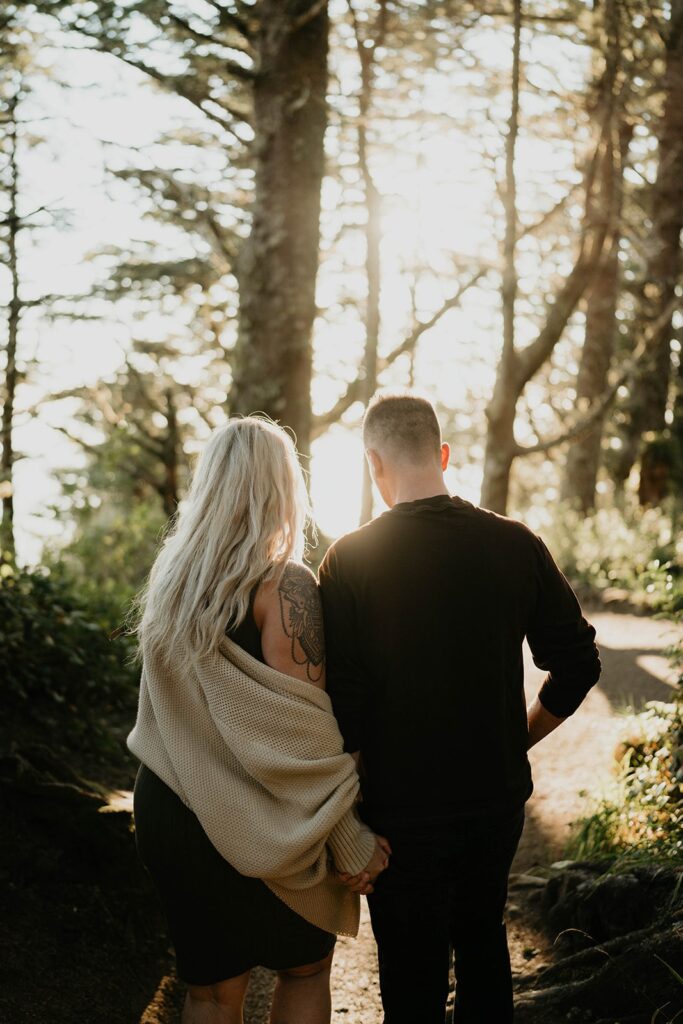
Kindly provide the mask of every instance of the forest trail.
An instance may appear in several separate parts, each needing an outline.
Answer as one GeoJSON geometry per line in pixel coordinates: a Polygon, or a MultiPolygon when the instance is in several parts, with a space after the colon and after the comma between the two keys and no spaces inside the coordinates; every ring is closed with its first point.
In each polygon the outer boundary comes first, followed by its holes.
{"type": "MultiPolygon", "coordinates": [[[[513,873],[525,873],[536,864],[553,862],[561,857],[570,824],[587,808],[586,792],[595,792],[611,778],[615,748],[624,734],[624,712],[628,709],[639,710],[650,700],[671,700],[674,679],[664,651],[674,641],[670,622],[624,613],[601,611],[588,614],[597,631],[603,667],[601,680],[569,722],[530,753],[535,789],[527,808],[527,817],[523,836],[513,867],[513,873]]],[[[332,979],[334,1024],[379,1024],[381,1017],[375,946],[364,900],[361,931],[357,940],[341,939],[337,945],[332,979]]],[[[510,907],[508,928],[514,973],[522,973],[530,962],[536,967],[543,952],[543,940],[514,915],[514,905],[510,907]]],[[[246,1024],[266,1024],[267,1000],[273,982],[268,972],[259,971],[252,981],[246,1024]]],[[[529,651],[525,648],[525,684],[529,700],[537,693],[544,674],[533,665],[529,651]]]]}
{"type": "MultiPolygon", "coordinates": [[[[571,720],[530,753],[536,789],[527,807],[525,830],[513,868],[513,880],[507,915],[513,972],[521,977],[550,958],[549,941],[525,920],[523,880],[514,884],[514,876],[533,872],[534,865],[550,863],[562,857],[570,823],[588,809],[586,792],[594,793],[610,780],[616,746],[625,733],[624,711],[640,709],[650,700],[670,700],[675,682],[664,652],[674,639],[672,623],[620,612],[597,611],[588,615],[596,627],[603,665],[603,677],[571,720]]],[[[337,946],[332,978],[333,1024],[379,1024],[382,1018],[377,978],[376,951],[364,900],[361,930],[357,940],[340,939],[337,946]]],[[[172,973],[161,977],[143,1015],[134,1014],[134,1024],[177,1024],[183,988],[172,973]]],[[[247,1003],[246,1024],[266,1024],[273,981],[270,971],[254,970],[247,1003]]],[[[535,668],[527,650],[525,654],[527,694],[530,700],[538,690],[543,674],[535,668]]]]}

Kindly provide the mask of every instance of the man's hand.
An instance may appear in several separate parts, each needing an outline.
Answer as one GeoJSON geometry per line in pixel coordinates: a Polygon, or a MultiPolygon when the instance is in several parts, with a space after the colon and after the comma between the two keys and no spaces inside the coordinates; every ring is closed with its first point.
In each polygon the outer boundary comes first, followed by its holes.
{"type": "Polygon", "coordinates": [[[388,866],[391,848],[387,839],[380,836],[375,836],[375,849],[371,858],[364,870],[357,875],[352,876],[347,873],[340,872],[338,876],[341,882],[353,892],[365,895],[374,892],[374,883],[379,875],[388,866]]]}
{"type": "Polygon", "coordinates": [[[528,749],[543,739],[565,721],[565,718],[560,718],[554,715],[545,708],[538,697],[537,697],[527,710],[529,739],[528,737],[528,749]]]}

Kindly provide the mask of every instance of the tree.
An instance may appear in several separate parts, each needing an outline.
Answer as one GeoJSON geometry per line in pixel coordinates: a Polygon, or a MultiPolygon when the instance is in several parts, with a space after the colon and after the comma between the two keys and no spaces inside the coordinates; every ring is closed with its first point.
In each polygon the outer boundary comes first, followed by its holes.
{"type": "MultiPolygon", "coordinates": [[[[586,297],[585,331],[576,383],[577,406],[581,411],[599,401],[609,387],[609,371],[612,363],[618,326],[616,315],[621,284],[619,266],[619,253],[623,230],[621,223],[624,185],[624,170],[633,129],[633,122],[623,121],[618,131],[619,143],[615,151],[615,165],[603,163],[603,179],[598,185],[597,200],[599,206],[601,196],[608,196],[613,189],[614,223],[605,253],[595,273],[586,297]]],[[[563,483],[563,497],[577,504],[586,515],[594,508],[598,472],[601,461],[604,419],[602,415],[585,435],[569,446],[563,483]]]]}
{"type": "Polygon", "coordinates": [[[258,7],[259,24],[255,42],[259,65],[253,88],[255,143],[253,149],[255,172],[251,231],[239,259],[240,321],[230,408],[239,414],[261,409],[293,430],[300,450],[305,454],[310,450],[311,426],[312,329],[315,313],[315,284],[318,264],[320,193],[324,164],[323,142],[327,120],[327,77],[328,21],[327,4],[312,0],[262,0],[258,7]]]}
{"type": "Polygon", "coordinates": [[[327,4],[316,0],[260,0],[256,3],[211,1],[204,9],[180,13],[161,0],[136,0],[132,3],[73,0],[36,0],[37,9],[55,15],[64,29],[75,32],[85,45],[117,58],[143,74],[158,87],[177,96],[202,113],[229,154],[231,164],[253,168],[250,233],[233,268],[239,280],[240,298],[238,337],[234,355],[234,379],[227,405],[232,413],[263,411],[292,428],[304,453],[310,446],[311,331],[315,312],[314,295],[318,258],[319,210],[326,112],[328,25],[327,4]]]}
{"type": "Polygon", "coordinates": [[[0,467],[0,492],[2,499],[2,519],[0,523],[0,550],[8,555],[11,560],[15,558],[14,513],[14,473],[15,453],[13,441],[13,431],[17,385],[19,377],[17,365],[17,350],[20,318],[22,310],[18,267],[17,238],[22,226],[18,211],[19,180],[17,154],[17,107],[19,100],[19,92],[11,91],[5,106],[4,126],[6,134],[7,184],[7,207],[4,220],[7,266],[10,276],[10,297],[8,306],[3,405],[1,426],[2,456],[0,467]]]}
{"type": "MultiPolygon", "coordinates": [[[[108,504],[123,506],[136,502],[153,502],[168,519],[175,513],[189,473],[189,452],[192,446],[215,425],[216,397],[205,379],[193,384],[176,379],[181,352],[174,346],[137,342],[114,378],[91,387],[81,387],[50,396],[50,402],[78,399],[73,426],[58,425],[54,427],[74,441],[88,457],[86,473],[81,485],[73,482],[80,475],[71,471],[61,474],[69,480],[66,490],[78,507],[88,509],[92,497],[98,497],[93,508],[99,508],[104,495],[108,504]]],[[[213,368],[209,365],[207,375],[212,376],[213,368]]]]}
{"type": "MultiPolygon", "coordinates": [[[[386,32],[387,8],[385,0],[380,1],[371,34],[363,33],[353,3],[349,0],[349,4],[360,67],[360,86],[357,122],[357,136],[358,156],[366,209],[365,238],[365,268],[367,287],[365,318],[365,339],[362,375],[362,401],[366,408],[377,387],[378,347],[379,343],[381,271],[380,256],[381,232],[381,198],[370,165],[368,150],[368,125],[373,99],[375,70],[374,66],[377,49],[382,46],[386,32]]],[[[362,525],[372,517],[372,484],[368,464],[363,460],[363,471],[360,520],[362,525]]]]}
{"type": "Polygon", "coordinates": [[[24,25],[19,23],[16,9],[11,7],[0,13],[0,127],[4,130],[0,145],[0,182],[4,193],[0,199],[0,250],[5,258],[1,261],[8,276],[6,333],[2,387],[2,412],[0,418],[0,495],[2,510],[0,525],[0,551],[13,561],[15,556],[14,502],[15,492],[15,467],[20,457],[15,444],[15,430],[17,414],[17,392],[24,376],[20,350],[22,323],[27,311],[42,306],[47,307],[56,296],[27,297],[22,286],[22,240],[26,234],[49,223],[53,216],[43,204],[30,210],[22,175],[22,167],[27,149],[41,142],[24,116],[25,101],[30,97],[36,70],[33,64],[34,38],[24,25]]]}
{"type": "Polygon", "coordinates": [[[662,81],[663,104],[657,132],[658,148],[657,175],[651,190],[649,209],[650,226],[641,299],[640,315],[646,323],[659,325],[651,354],[641,368],[629,393],[626,422],[622,438],[622,451],[616,471],[617,483],[623,485],[638,457],[642,454],[640,497],[643,503],[660,503],[668,488],[667,449],[660,436],[665,427],[671,375],[671,353],[672,321],[676,290],[680,277],[680,237],[683,226],[683,3],[679,0],[671,0],[669,24],[662,27],[665,66],[662,81]],[[645,434],[654,442],[650,449],[641,447],[645,434]]]}
{"type": "Polygon", "coordinates": [[[505,219],[501,297],[503,320],[503,346],[492,397],[486,411],[487,432],[481,504],[500,513],[506,512],[512,464],[519,456],[548,448],[549,444],[522,447],[515,438],[515,422],[518,402],[525,388],[551,356],[599,264],[612,218],[610,195],[607,215],[604,208],[604,195],[601,209],[597,209],[596,184],[612,164],[614,151],[614,108],[619,59],[618,33],[616,29],[617,7],[615,0],[606,5],[613,15],[607,19],[608,35],[604,69],[598,87],[598,104],[601,110],[598,135],[583,176],[585,210],[572,269],[564,278],[549,303],[541,326],[533,341],[520,350],[516,344],[516,303],[518,287],[516,256],[519,226],[515,156],[519,125],[521,66],[522,0],[515,0],[513,7],[513,41],[511,106],[505,150],[505,181],[503,192],[505,219]]]}

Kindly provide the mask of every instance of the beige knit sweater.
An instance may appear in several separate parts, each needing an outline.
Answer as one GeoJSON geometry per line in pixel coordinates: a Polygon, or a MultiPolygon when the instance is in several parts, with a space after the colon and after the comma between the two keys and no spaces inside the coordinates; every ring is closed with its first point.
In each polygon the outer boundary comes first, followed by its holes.
{"type": "Polygon", "coordinates": [[[342,741],[327,693],[264,665],[226,637],[216,652],[196,658],[191,678],[174,669],[173,660],[152,656],[144,648],[138,715],[127,741],[129,749],[191,808],[219,853],[242,874],[261,878],[281,900],[310,922],[332,933],[356,935],[359,921],[359,899],[335,880],[331,858],[338,869],[358,874],[370,860],[374,847],[374,835],[359,819],[354,809],[359,784],[352,757],[343,752],[342,741]]]}

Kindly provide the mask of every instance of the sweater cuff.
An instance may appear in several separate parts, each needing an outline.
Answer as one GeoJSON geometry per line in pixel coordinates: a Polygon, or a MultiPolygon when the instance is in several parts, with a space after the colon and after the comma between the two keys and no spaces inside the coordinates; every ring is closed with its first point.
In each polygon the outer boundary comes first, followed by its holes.
{"type": "Polygon", "coordinates": [[[352,875],[357,875],[367,866],[373,854],[375,846],[375,835],[358,817],[354,808],[350,808],[332,830],[327,841],[337,870],[352,875]]]}
{"type": "Polygon", "coordinates": [[[564,719],[571,716],[577,709],[584,698],[586,693],[578,694],[567,690],[559,685],[549,673],[538,692],[539,701],[545,709],[556,717],[564,719]]]}

